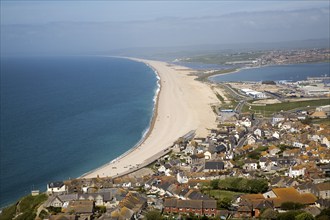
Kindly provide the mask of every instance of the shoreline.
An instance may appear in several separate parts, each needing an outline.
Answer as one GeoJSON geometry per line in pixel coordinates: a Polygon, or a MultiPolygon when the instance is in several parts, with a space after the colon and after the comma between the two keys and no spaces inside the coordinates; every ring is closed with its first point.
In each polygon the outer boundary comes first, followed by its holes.
{"type": "Polygon", "coordinates": [[[215,116],[210,106],[210,96],[214,95],[213,103],[217,100],[211,89],[207,84],[195,81],[193,76],[188,76],[189,73],[194,71],[189,68],[175,65],[169,65],[165,62],[140,59],[128,57],[118,57],[132,60],[138,62],[142,62],[154,71],[158,79],[157,83],[159,84],[158,91],[156,90],[155,102],[153,114],[149,128],[143,136],[140,141],[127,151],[109,162],[97,168],[85,173],[77,178],[109,177],[113,178],[124,175],[134,171],[132,170],[140,169],[165,153],[169,153],[169,148],[173,145],[176,140],[192,130],[206,130],[213,127],[208,125],[215,122],[215,116]],[[194,95],[189,95],[190,89],[197,94],[201,93],[203,98],[201,102],[208,103],[199,110],[207,114],[206,109],[214,115],[205,115],[197,114],[194,108],[190,109],[191,105],[197,106],[199,99],[193,101],[194,95]],[[207,120],[206,124],[199,122],[207,120]],[[176,109],[177,105],[183,108],[176,109]]]}

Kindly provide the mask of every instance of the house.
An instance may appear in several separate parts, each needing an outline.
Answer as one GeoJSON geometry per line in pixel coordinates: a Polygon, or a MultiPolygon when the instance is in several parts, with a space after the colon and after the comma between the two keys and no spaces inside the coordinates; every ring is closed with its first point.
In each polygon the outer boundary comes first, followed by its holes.
{"type": "Polygon", "coordinates": [[[318,199],[315,203],[316,207],[323,209],[325,208],[329,208],[330,206],[330,200],[328,199],[318,199]]]}
{"type": "Polygon", "coordinates": [[[319,183],[314,185],[313,187],[312,185],[311,192],[319,198],[322,199],[330,199],[330,182],[322,182],[324,183],[319,183]]]}
{"type": "Polygon", "coordinates": [[[327,148],[330,148],[330,143],[327,137],[323,137],[321,141],[321,144],[325,145],[327,148]]]}
{"type": "Polygon", "coordinates": [[[279,139],[280,137],[280,135],[276,130],[272,135],[273,138],[279,139]]]}
{"type": "Polygon", "coordinates": [[[64,195],[51,195],[47,200],[44,205],[46,207],[63,207],[64,203],[66,203],[70,201],[78,200],[78,194],[66,194],[64,195]]]}
{"type": "Polygon", "coordinates": [[[135,219],[134,216],[134,211],[126,207],[120,207],[111,212],[111,220],[128,220],[135,219]]]}
{"type": "Polygon", "coordinates": [[[90,193],[88,194],[79,194],[78,196],[78,200],[86,200],[95,201],[95,205],[100,206],[104,206],[108,203],[109,205],[112,200],[113,199],[110,193],[90,193]]]}
{"type": "Polygon", "coordinates": [[[323,119],[327,118],[327,114],[323,111],[317,111],[313,113],[309,116],[312,118],[319,118],[323,119]]]}
{"type": "Polygon", "coordinates": [[[236,213],[234,214],[234,218],[238,218],[239,219],[243,218],[243,219],[247,218],[251,218],[253,216],[252,211],[252,209],[250,207],[246,206],[239,206],[236,213]]]}
{"type": "Polygon", "coordinates": [[[243,169],[248,171],[257,170],[258,168],[258,161],[250,159],[247,159],[245,162],[244,166],[243,164],[243,169]]]}
{"type": "Polygon", "coordinates": [[[278,147],[274,146],[270,146],[268,149],[269,154],[273,156],[275,156],[279,151],[280,153],[280,149],[278,147]]]}
{"type": "Polygon", "coordinates": [[[195,153],[195,147],[191,145],[189,145],[189,147],[188,145],[184,151],[185,154],[188,155],[194,155],[195,153]]]}
{"type": "Polygon", "coordinates": [[[298,142],[293,142],[292,146],[294,147],[301,148],[305,146],[305,144],[298,142]]]}
{"type": "Polygon", "coordinates": [[[224,163],[224,168],[228,170],[228,169],[232,169],[234,166],[234,165],[233,161],[229,160],[225,160],[223,161],[224,163]]]}
{"type": "MultiPolygon", "coordinates": [[[[288,167],[292,166],[296,164],[296,159],[295,161],[294,157],[284,156],[284,157],[278,158],[278,160],[277,161],[279,166],[284,167],[288,167]]],[[[284,155],[284,153],[282,154],[284,155]]]]}
{"type": "Polygon", "coordinates": [[[50,195],[57,194],[55,195],[62,194],[63,194],[67,192],[67,186],[63,183],[65,182],[59,181],[55,181],[57,182],[51,182],[47,184],[47,194],[50,195]]]}
{"type": "Polygon", "coordinates": [[[205,153],[204,151],[204,156],[205,160],[210,160],[212,158],[212,154],[208,151],[206,151],[205,153]]]}
{"type": "Polygon", "coordinates": [[[204,168],[204,172],[216,172],[224,170],[224,162],[222,161],[207,161],[205,164],[204,168]]]}
{"type": "Polygon", "coordinates": [[[134,192],[129,192],[123,200],[119,202],[118,208],[111,212],[111,217],[114,219],[138,219],[140,216],[142,211],[147,205],[147,199],[138,193],[134,192]]]}
{"type": "Polygon", "coordinates": [[[281,115],[275,115],[272,119],[272,123],[273,125],[277,124],[277,123],[285,120],[285,117],[281,115]]]}
{"type": "Polygon", "coordinates": [[[243,119],[245,120],[240,121],[240,124],[246,127],[251,127],[252,123],[250,119],[248,118],[243,119]]]}
{"type": "Polygon", "coordinates": [[[164,206],[164,212],[169,213],[193,214],[201,216],[203,215],[208,216],[214,217],[217,213],[217,211],[216,200],[189,200],[169,199],[165,199],[164,206]]]}
{"type": "Polygon", "coordinates": [[[67,213],[72,213],[80,215],[83,215],[89,218],[86,219],[91,219],[91,218],[94,213],[95,205],[94,206],[94,201],[90,201],[86,200],[87,201],[71,201],[63,205],[62,210],[62,212],[67,213]]]}
{"type": "Polygon", "coordinates": [[[304,176],[305,174],[306,167],[305,169],[305,167],[301,165],[296,165],[298,166],[291,167],[289,168],[289,172],[285,174],[288,176],[292,178],[297,178],[295,177],[304,176]]]}
{"type": "Polygon", "coordinates": [[[189,190],[186,194],[185,194],[183,198],[189,200],[209,200],[212,199],[208,196],[202,193],[198,190],[194,189],[189,190]]]}
{"type": "Polygon", "coordinates": [[[261,129],[257,128],[253,133],[254,135],[260,138],[265,135],[264,134],[264,133],[261,129]]]}
{"type": "Polygon", "coordinates": [[[248,145],[252,145],[256,143],[256,137],[254,135],[248,134],[247,139],[247,143],[248,145]]]}
{"type": "Polygon", "coordinates": [[[183,173],[179,172],[177,174],[177,181],[181,184],[188,183],[189,180],[188,180],[187,176],[184,176],[183,173]]]}
{"type": "Polygon", "coordinates": [[[297,190],[301,193],[311,193],[311,189],[314,184],[311,182],[306,182],[304,183],[303,183],[297,186],[297,190]]]}
{"type": "Polygon", "coordinates": [[[282,203],[287,202],[293,202],[300,203],[306,205],[310,205],[314,204],[317,199],[313,194],[309,193],[300,194],[295,188],[291,187],[288,187],[284,188],[275,188],[263,194],[264,198],[274,203],[274,207],[280,207],[282,203]]]}
{"type": "Polygon", "coordinates": [[[283,157],[288,157],[292,156],[293,157],[297,157],[301,154],[301,150],[299,149],[291,149],[283,151],[283,157]]]}

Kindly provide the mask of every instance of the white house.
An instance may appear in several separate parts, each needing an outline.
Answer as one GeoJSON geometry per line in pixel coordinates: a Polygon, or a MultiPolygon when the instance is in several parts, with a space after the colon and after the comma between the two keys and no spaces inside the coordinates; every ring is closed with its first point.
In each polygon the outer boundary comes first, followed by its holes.
{"type": "Polygon", "coordinates": [[[205,160],[210,160],[212,158],[212,154],[208,151],[206,151],[205,153],[204,151],[204,156],[205,160]]]}
{"type": "Polygon", "coordinates": [[[276,131],[275,131],[272,136],[273,137],[277,139],[279,139],[280,138],[280,134],[276,131]]]}
{"type": "Polygon", "coordinates": [[[327,146],[329,149],[330,147],[330,143],[328,139],[326,138],[328,137],[323,137],[321,141],[321,144],[323,144],[327,146]]]}
{"type": "Polygon", "coordinates": [[[252,145],[256,143],[256,139],[253,135],[249,134],[248,133],[247,139],[247,143],[248,145],[252,145]]]}
{"type": "Polygon", "coordinates": [[[261,129],[257,128],[254,132],[254,135],[258,137],[262,137],[262,133],[263,133],[261,129]]]}
{"type": "Polygon", "coordinates": [[[183,173],[178,172],[177,175],[177,181],[181,184],[189,183],[187,182],[189,181],[187,177],[182,174],[183,173]]]}
{"type": "Polygon", "coordinates": [[[56,182],[51,182],[47,184],[47,194],[49,195],[58,194],[56,195],[60,194],[63,194],[67,192],[67,188],[63,181],[58,181],[56,182]]]}
{"type": "Polygon", "coordinates": [[[293,144],[293,147],[301,148],[304,147],[304,144],[299,142],[293,142],[292,146],[293,144]]]}
{"type": "Polygon", "coordinates": [[[258,168],[258,164],[257,161],[251,160],[247,159],[249,160],[246,160],[244,166],[243,164],[243,169],[250,171],[255,170],[259,169],[258,168]]]}
{"type": "Polygon", "coordinates": [[[187,156],[188,154],[193,155],[195,154],[195,147],[190,145],[189,146],[188,145],[184,151],[184,152],[187,156]]]}
{"type": "Polygon", "coordinates": [[[273,125],[277,124],[277,123],[285,120],[285,117],[281,115],[277,115],[272,118],[272,123],[273,125]]]}
{"type": "Polygon", "coordinates": [[[252,123],[249,118],[245,118],[244,120],[240,121],[240,124],[246,127],[251,127],[252,123]]]}
{"type": "Polygon", "coordinates": [[[296,166],[292,168],[291,166],[288,173],[285,174],[288,176],[292,178],[295,178],[300,176],[304,176],[305,172],[305,169],[307,168],[300,166],[296,166]]]}

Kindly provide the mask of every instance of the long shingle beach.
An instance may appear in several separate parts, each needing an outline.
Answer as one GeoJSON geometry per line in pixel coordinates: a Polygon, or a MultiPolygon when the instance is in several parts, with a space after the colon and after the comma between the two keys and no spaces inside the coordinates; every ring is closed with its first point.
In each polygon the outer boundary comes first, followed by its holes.
{"type": "Polygon", "coordinates": [[[157,103],[152,124],[148,133],[142,142],[129,152],[109,163],[82,176],[83,178],[104,177],[111,177],[125,173],[134,167],[141,166],[148,160],[154,157],[158,153],[162,152],[169,147],[180,137],[192,130],[196,130],[196,136],[206,136],[207,130],[216,127],[215,123],[216,117],[212,110],[211,105],[218,101],[215,95],[207,84],[194,80],[195,76],[190,76],[191,70],[185,67],[170,65],[164,62],[138,59],[133,59],[137,61],[144,62],[155,70],[160,78],[161,89],[158,95],[157,103]]]}

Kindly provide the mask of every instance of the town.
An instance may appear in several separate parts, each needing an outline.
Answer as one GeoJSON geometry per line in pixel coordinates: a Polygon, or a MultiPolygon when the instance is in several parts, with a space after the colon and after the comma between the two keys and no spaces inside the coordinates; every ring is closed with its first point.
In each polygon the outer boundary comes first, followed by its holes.
{"type": "Polygon", "coordinates": [[[160,157],[145,167],[139,167],[131,170],[131,173],[113,178],[74,179],[48,183],[46,195],[38,191],[33,191],[29,198],[42,196],[42,204],[37,210],[37,219],[98,219],[102,220],[139,219],[242,219],[250,218],[273,219],[300,219],[329,219],[330,195],[330,130],[329,117],[330,113],[328,77],[319,77],[297,82],[243,82],[211,84],[212,89],[220,101],[212,107],[217,117],[217,128],[210,128],[208,137],[196,137],[194,130],[180,138],[160,157]]]}

